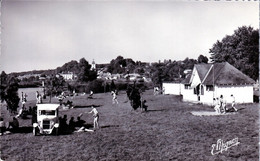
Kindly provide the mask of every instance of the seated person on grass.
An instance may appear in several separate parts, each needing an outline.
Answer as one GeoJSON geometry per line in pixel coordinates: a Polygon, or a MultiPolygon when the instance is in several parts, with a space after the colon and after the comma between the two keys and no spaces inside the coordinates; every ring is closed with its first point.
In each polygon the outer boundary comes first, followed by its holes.
{"type": "Polygon", "coordinates": [[[18,115],[16,115],[16,119],[17,118],[21,117],[23,119],[27,118],[28,113],[28,109],[27,111],[25,107],[21,107],[21,108],[18,113],[18,115]]]}
{"type": "Polygon", "coordinates": [[[68,101],[62,104],[64,105],[64,106],[70,109],[71,108],[73,108],[73,104],[72,106],[73,102],[73,101],[66,100],[68,101]]]}
{"type": "Polygon", "coordinates": [[[93,97],[93,91],[90,91],[90,93],[88,97],[90,99],[94,98],[93,97]]]}
{"type": "Polygon", "coordinates": [[[84,126],[85,122],[83,119],[82,121],[80,117],[77,117],[77,121],[75,123],[75,127],[80,127],[84,126]]]}
{"type": "Polygon", "coordinates": [[[149,107],[145,104],[146,102],[147,101],[142,99],[144,98],[141,98],[141,110],[147,111],[147,107],[149,107]]]}
{"type": "Polygon", "coordinates": [[[74,117],[71,117],[70,121],[69,119],[69,129],[70,131],[74,131],[75,130],[75,126],[76,122],[74,121],[74,117]]]}
{"type": "Polygon", "coordinates": [[[7,129],[10,129],[11,132],[17,132],[19,128],[19,122],[16,117],[13,117],[13,121],[8,123],[10,124],[9,125],[7,129]],[[11,129],[9,128],[12,127],[11,129]]]}

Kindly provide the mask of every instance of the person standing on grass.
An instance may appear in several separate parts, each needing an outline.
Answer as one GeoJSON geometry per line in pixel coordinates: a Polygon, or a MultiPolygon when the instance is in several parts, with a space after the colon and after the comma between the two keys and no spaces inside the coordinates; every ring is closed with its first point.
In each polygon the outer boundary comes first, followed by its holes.
{"type": "Polygon", "coordinates": [[[144,111],[142,110],[147,111],[147,107],[149,107],[145,104],[146,102],[147,101],[142,98],[144,97],[141,97],[141,111],[144,111]]]}
{"type": "Polygon", "coordinates": [[[22,108],[25,108],[25,104],[26,102],[25,97],[23,101],[22,99],[22,108]]]}
{"type": "Polygon", "coordinates": [[[40,98],[39,100],[40,95],[38,91],[36,91],[36,96],[37,104],[41,103],[40,102],[40,98]]]}
{"type": "Polygon", "coordinates": [[[224,115],[226,112],[225,106],[224,102],[223,95],[220,95],[220,100],[219,98],[220,106],[223,110],[224,115]]]}
{"type": "Polygon", "coordinates": [[[237,111],[238,111],[236,107],[235,106],[235,96],[234,98],[233,94],[231,94],[232,104],[233,105],[231,105],[234,110],[237,111]]]}
{"type": "Polygon", "coordinates": [[[25,101],[24,100],[24,95],[22,91],[21,93],[21,102],[25,101]]]}
{"type": "Polygon", "coordinates": [[[220,108],[220,102],[218,98],[214,99],[216,98],[212,99],[214,100],[214,107],[215,111],[219,114],[221,113],[220,108]]]}
{"type": "Polygon", "coordinates": [[[115,103],[118,104],[117,96],[116,92],[112,91],[111,93],[113,97],[112,99],[112,103],[115,104],[115,103]]]}
{"type": "Polygon", "coordinates": [[[91,108],[93,109],[88,113],[93,113],[94,120],[93,125],[94,123],[94,129],[99,128],[99,123],[98,125],[99,118],[99,114],[97,110],[97,109],[92,106],[91,108]]]}

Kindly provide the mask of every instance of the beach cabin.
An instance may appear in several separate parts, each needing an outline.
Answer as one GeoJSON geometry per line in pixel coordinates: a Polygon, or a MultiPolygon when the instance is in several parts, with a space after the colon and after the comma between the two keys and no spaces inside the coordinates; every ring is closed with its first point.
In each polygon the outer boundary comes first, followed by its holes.
{"type": "Polygon", "coordinates": [[[253,92],[254,94],[253,87],[255,81],[244,74],[233,66],[226,62],[221,63],[207,64],[195,64],[191,74],[182,82],[183,86],[183,90],[181,92],[184,101],[199,102],[205,104],[213,104],[213,98],[219,98],[222,94],[227,103],[231,103],[231,94],[235,97],[237,103],[253,103],[253,92]]]}

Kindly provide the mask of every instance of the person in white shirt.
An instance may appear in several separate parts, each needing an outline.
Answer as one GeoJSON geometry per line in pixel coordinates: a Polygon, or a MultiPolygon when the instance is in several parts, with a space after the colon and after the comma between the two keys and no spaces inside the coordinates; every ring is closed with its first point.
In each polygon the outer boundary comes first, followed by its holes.
{"type": "Polygon", "coordinates": [[[115,103],[118,104],[117,96],[116,92],[112,91],[111,93],[113,97],[112,99],[112,103],[115,104],[115,103]]]}
{"type": "Polygon", "coordinates": [[[226,105],[225,101],[222,94],[221,96],[220,94],[219,102],[220,100],[220,106],[223,110],[224,115],[226,113],[226,109],[225,105],[226,105]]]}
{"type": "Polygon", "coordinates": [[[231,94],[232,102],[232,106],[231,104],[232,108],[236,111],[238,111],[236,107],[235,106],[235,96],[234,98],[233,94],[231,94]]]}
{"type": "Polygon", "coordinates": [[[215,97],[214,99],[214,105],[215,107],[214,108],[215,110],[218,114],[221,113],[220,108],[220,102],[218,98],[217,97],[215,101],[215,97]]]}
{"type": "Polygon", "coordinates": [[[99,128],[99,123],[98,125],[99,118],[99,114],[97,110],[97,109],[92,106],[91,108],[93,109],[88,113],[93,113],[94,120],[93,125],[94,123],[94,129],[99,128]]]}
{"type": "Polygon", "coordinates": [[[40,102],[39,96],[40,96],[39,92],[37,90],[36,92],[36,97],[37,103],[35,104],[39,104],[40,102]]]}

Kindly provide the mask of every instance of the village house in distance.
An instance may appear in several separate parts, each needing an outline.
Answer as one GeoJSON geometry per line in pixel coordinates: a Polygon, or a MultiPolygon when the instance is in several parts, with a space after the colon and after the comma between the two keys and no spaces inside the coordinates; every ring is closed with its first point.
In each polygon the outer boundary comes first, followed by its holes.
{"type": "Polygon", "coordinates": [[[233,66],[226,62],[221,63],[207,64],[195,64],[191,73],[187,75],[185,79],[180,83],[163,83],[164,93],[167,94],[183,95],[183,101],[196,102],[211,105],[214,103],[213,98],[219,98],[222,94],[227,103],[231,103],[231,94],[236,98],[236,103],[253,103],[254,88],[253,88],[255,81],[244,74],[233,66]]]}

